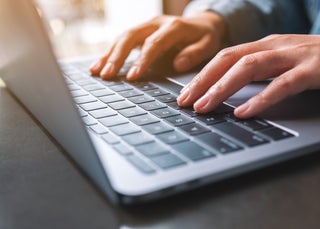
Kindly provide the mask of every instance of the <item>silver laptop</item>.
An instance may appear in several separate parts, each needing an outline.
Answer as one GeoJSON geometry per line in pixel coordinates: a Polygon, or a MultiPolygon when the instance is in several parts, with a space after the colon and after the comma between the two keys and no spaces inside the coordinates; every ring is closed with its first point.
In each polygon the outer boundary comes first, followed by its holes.
{"type": "Polygon", "coordinates": [[[320,149],[319,129],[320,125],[320,110],[316,103],[320,95],[319,91],[310,91],[290,98],[265,112],[261,116],[247,120],[239,120],[232,115],[233,108],[261,90],[267,82],[250,84],[233,96],[211,113],[204,115],[198,115],[190,108],[177,107],[176,98],[180,90],[194,75],[190,73],[174,77],[147,77],[142,81],[130,83],[123,80],[105,81],[90,76],[87,70],[90,59],[82,58],[71,61],[58,62],[55,57],[41,20],[31,0],[18,1],[0,0],[0,75],[13,95],[22,103],[47,130],[74,160],[114,203],[131,204],[146,202],[192,189],[292,158],[316,151],[320,149]]]}

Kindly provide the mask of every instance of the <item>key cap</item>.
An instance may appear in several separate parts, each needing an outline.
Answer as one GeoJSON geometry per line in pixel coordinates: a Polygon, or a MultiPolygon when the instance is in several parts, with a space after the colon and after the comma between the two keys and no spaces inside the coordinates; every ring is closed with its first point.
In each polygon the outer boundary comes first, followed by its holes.
{"type": "Polygon", "coordinates": [[[125,124],[114,126],[109,128],[112,132],[119,136],[122,136],[135,133],[140,132],[140,128],[139,128],[133,124],[131,123],[127,123],[125,124]]]}
{"type": "Polygon", "coordinates": [[[288,132],[276,127],[274,127],[272,128],[266,129],[261,131],[261,133],[267,136],[276,141],[279,140],[285,139],[286,138],[293,137],[294,135],[288,132]]]}
{"type": "Polygon", "coordinates": [[[165,118],[173,116],[179,115],[179,112],[173,109],[169,108],[162,108],[164,109],[160,109],[152,111],[150,112],[160,118],[165,118]]]}
{"type": "Polygon", "coordinates": [[[198,145],[194,142],[189,141],[187,142],[179,143],[174,145],[173,148],[183,155],[191,160],[196,161],[208,158],[215,157],[215,154],[212,153],[202,147],[198,145]]]}
{"type": "Polygon", "coordinates": [[[135,155],[130,155],[126,157],[127,160],[140,171],[147,174],[155,173],[155,170],[151,167],[145,162],[140,158],[135,155]]]}
{"type": "Polygon", "coordinates": [[[141,95],[143,96],[129,97],[131,98],[127,98],[132,102],[136,104],[140,104],[150,102],[155,101],[152,97],[145,95],[141,95]]]}
{"type": "Polygon", "coordinates": [[[159,109],[167,107],[165,104],[161,104],[163,103],[156,101],[152,101],[154,102],[150,102],[141,104],[138,105],[140,106],[144,109],[148,111],[159,109]]]}
{"type": "Polygon", "coordinates": [[[136,105],[129,101],[125,100],[123,101],[122,101],[111,103],[109,105],[112,109],[116,110],[120,110],[130,108],[137,106],[136,105]]]}
{"type": "Polygon", "coordinates": [[[113,116],[117,114],[117,112],[113,110],[112,109],[107,107],[107,108],[100,109],[92,111],[91,111],[88,113],[94,117],[94,118],[99,119],[101,118],[113,116]]]}
{"type": "Polygon", "coordinates": [[[182,134],[176,131],[170,131],[172,132],[168,132],[161,134],[157,135],[158,138],[162,141],[168,144],[174,144],[185,141],[189,141],[187,140],[189,139],[182,134]]]}
{"type": "Polygon", "coordinates": [[[179,115],[175,116],[169,117],[165,119],[167,121],[173,125],[176,126],[180,126],[192,123],[194,122],[193,120],[183,115],[179,115]]]}
{"type": "Polygon", "coordinates": [[[217,129],[236,139],[242,143],[248,146],[256,146],[262,144],[264,144],[268,142],[269,141],[260,136],[244,129],[240,127],[233,123],[229,122],[225,122],[215,125],[215,128],[217,128],[217,129]]]}
{"type": "Polygon", "coordinates": [[[193,123],[191,124],[182,126],[179,128],[188,134],[193,135],[193,136],[196,135],[202,134],[208,132],[210,132],[210,130],[197,123],[193,123]]]}
{"type": "Polygon", "coordinates": [[[170,153],[171,154],[166,154],[153,157],[151,159],[153,162],[163,169],[167,169],[179,166],[186,164],[182,159],[175,155],[170,153]]]}
{"type": "Polygon", "coordinates": [[[144,127],[142,128],[151,134],[155,134],[154,135],[163,133],[168,132],[173,130],[174,129],[167,124],[163,122],[159,122],[155,123],[146,125],[142,126],[144,127]]]}
{"type": "Polygon", "coordinates": [[[126,135],[122,137],[124,141],[131,145],[136,146],[148,143],[153,141],[153,139],[149,134],[142,132],[138,132],[140,133],[137,133],[126,135]]]}
{"type": "Polygon", "coordinates": [[[94,102],[82,104],[80,106],[83,110],[87,111],[91,111],[100,109],[107,108],[107,107],[108,106],[103,103],[99,101],[95,101],[97,102],[94,102]]]}
{"type": "Polygon", "coordinates": [[[167,148],[164,147],[164,146],[157,142],[152,142],[150,143],[138,146],[136,148],[138,151],[148,157],[159,156],[157,155],[165,154],[169,153],[167,148]]]}
{"type": "Polygon", "coordinates": [[[141,126],[153,123],[159,122],[159,120],[155,117],[149,114],[144,114],[146,115],[142,115],[130,118],[130,122],[131,121],[137,125],[141,126]]]}
{"type": "Polygon", "coordinates": [[[240,146],[228,139],[216,133],[206,133],[208,134],[204,134],[196,136],[196,140],[198,140],[202,142],[204,144],[210,147],[211,147],[218,152],[222,154],[224,154],[234,152],[239,150],[243,148],[240,146]]]}
{"type": "Polygon", "coordinates": [[[108,117],[100,119],[99,120],[101,123],[102,124],[107,127],[110,127],[123,124],[128,123],[128,120],[123,117],[119,115],[115,115],[115,116],[108,117]]]}
{"type": "Polygon", "coordinates": [[[148,113],[141,108],[139,107],[134,107],[132,108],[124,109],[119,111],[119,113],[128,118],[130,118],[135,116],[139,116],[148,113]]]}

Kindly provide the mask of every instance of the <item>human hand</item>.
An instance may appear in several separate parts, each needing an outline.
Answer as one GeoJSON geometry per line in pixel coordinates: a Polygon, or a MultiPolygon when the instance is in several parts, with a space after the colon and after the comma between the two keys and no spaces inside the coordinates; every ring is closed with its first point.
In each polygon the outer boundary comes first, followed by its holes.
{"type": "Polygon", "coordinates": [[[225,26],[221,17],[212,12],[200,12],[195,16],[189,17],[167,16],[165,15],[159,16],[141,25],[127,31],[118,38],[109,48],[101,59],[96,63],[90,67],[91,75],[99,75],[104,79],[109,79],[115,76],[119,71],[132,49],[142,45],[140,55],[131,67],[127,75],[127,80],[135,80],[142,76],[153,62],[163,53],[174,47],[179,48],[180,52],[174,57],[173,65],[176,71],[186,71],[199,64],[203,61],[212,58],[220,48],[222,38],[224,35],[225,26]]]}
{"type": "Polygon", "coordinates": [[[205,113],[211,111],[230,96],[250,82],[265,80],[271,77],[276,77],[265,89],[234,110],[235,115],[240,118],[249,118],[261,112],[276,103],[290,96],[309,89],[320,89],[320,35],[272,35],[254,42],[243,44],[225,49],[219,52],[202,70],[190,83],[183,88],[178,99],[178,104],[182,106],[189,106],[193,105],[196,112],[201,113],[205,113]]]}

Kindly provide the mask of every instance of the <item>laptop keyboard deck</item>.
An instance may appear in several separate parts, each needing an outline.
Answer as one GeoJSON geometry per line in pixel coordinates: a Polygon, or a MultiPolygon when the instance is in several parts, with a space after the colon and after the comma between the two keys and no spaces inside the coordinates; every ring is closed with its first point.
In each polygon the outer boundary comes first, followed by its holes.
{"type": "Polygon", "coordinates": [[[101,138],[140,171],[146,174],[153,174],[160,170],[173,169],[180,166],[185,166],[192,162],[209,159],[240,151],[248,147],[254,147],[294,136],[294,135],[259,118],[254,118],[243,120],[237,119],[233,114],[234,108],[224,103],[210,113],[202,115],[198,114],[191,108],[183,108],[178,106],[176,99],[182,87],[166,80],[159,82],[128,82],[117,79],[113,81],[107,81],[88,75],[88,63],[77,63],[73,65],[61,65],[67,84],[78,108],[83,121],[87,127],[101,138]]]}

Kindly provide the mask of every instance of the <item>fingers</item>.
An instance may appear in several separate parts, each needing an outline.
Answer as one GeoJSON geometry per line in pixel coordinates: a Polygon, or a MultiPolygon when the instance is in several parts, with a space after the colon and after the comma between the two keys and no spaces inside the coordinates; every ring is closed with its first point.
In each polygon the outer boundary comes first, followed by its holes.
{"type": "Polygon", "coordinates": [[[240,118],[248,118],[258,114],[273,105],[281,101],[290,96],[301,92],[309,88],[310,83],[304,69],[295,68],[291,70],[286,72],[282,75],[275,79],[261,92],[240,106],[235,110],[235,115],[240,118]]]}
{"type": "Polygon", "coordinates": [[[115,76],[118,72],[124,63],[124,62],[130,53],[132,49],[142,44],[145,39],[157,28],[154,24],[150,23],[146,23],[141,26],[139,26],[121,35],[117,41],[108,49],[103,57],[90,67],[90,70],[93,75],[100,75],[104,79],[109,79],[115,76]]]}
{"type": "Polygon", "coordinates": [[[142,76],[153,62],[155,61],[155,59],[163,53],[167,51],[171,48],[177,43],[181,40],[181,33],[177,33],[177,28],[173,26],[163,26],[146,38],[141,50],[140,56],[135,62],[129,72],[127,76],[127,80],[135,80],[142,76]]]}
{"type": "MultiPolygon", "coordinates": [[[[178,98],[178,102],[180,106],[190,106],[203,95],[207,92],[211,85],[213,85],[229,71],[243,56],[247,56],[253,53],[258,52],[263,50],[261,42],[253,42],[244,45],[240,45],[225,49],[219,52],[200,72],[187,86],[183,88],[179,97],[178,98]]],[[[219,84],[215,87],[220,88],[219,84]]],[[[247,64],[247,68],[251,65],[247,64]]],[[[252,67],[255,64],[251,64],[252,67]]]]}
{"type": "Polygon", "coordinates": [[[195,43],[190,45],[185,48],[175,57],[174,62],[174,67],[176,71],[181,72],[189,70],[194,67],[198,65],[205,60],[209,59],[211,57],[216,53],[219,48],[219,44],[209,36],[204,36],[202,39],[195,43]]]}

